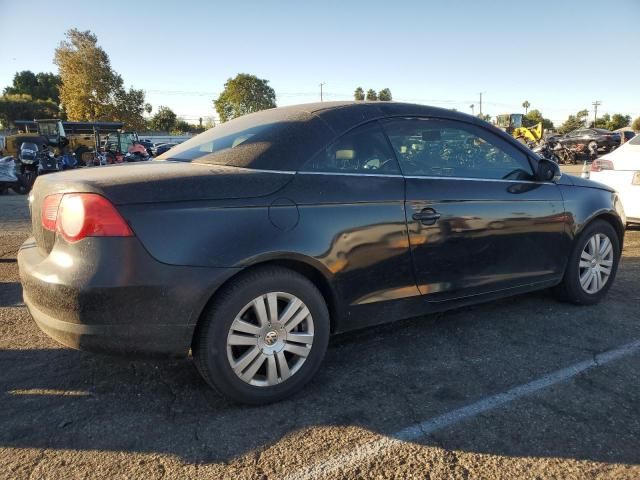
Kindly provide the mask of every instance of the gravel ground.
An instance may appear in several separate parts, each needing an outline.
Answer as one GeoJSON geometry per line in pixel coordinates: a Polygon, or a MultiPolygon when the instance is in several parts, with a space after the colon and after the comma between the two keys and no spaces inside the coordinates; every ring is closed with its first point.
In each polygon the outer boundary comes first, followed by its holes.
{"type": "Polygon", "coordinates": [[[206,387],[190,361],[135,361],[74,351],[61,347],[38,330],[22,303],[15,259],[18,247],[27,236],[29,228],[25,196],[0,196],[0,458],[0,479],[47,478],[245,478],[258,479],[291,478],[575,478],[640,479],[640,349],[628,350],[625,356],[606,363],[599,354],[640,340],[640,230],[628,230],[622,264],[615,284],[604,302],[591,308],[558,304],[546,291],[339,336],[332,340],[323,368],[313,382],[295,398],[271,406],[249,408],[228,403],[206,387]],[[582,361],[591,367],[563,381],[539,388],[498,405],[495,396],[582,361]],[[481,405],[487,400],[494,408],[474,411],[437,429],[414,428],[411,435],[397,434],[407,428],[467,406],[481,405]]]}

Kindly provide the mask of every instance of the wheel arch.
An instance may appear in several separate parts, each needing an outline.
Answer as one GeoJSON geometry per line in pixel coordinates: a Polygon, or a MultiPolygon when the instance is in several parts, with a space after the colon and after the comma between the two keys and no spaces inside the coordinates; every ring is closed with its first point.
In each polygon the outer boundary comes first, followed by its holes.
{"type": "Polygon", "coordinates": [[[620,245],[620,252],[622,252],[624,241],[625,227],[619,217],[615,213],[608,211],[600,211],[602,212],[597,212],[586,221],[582,225],[580,229],[576,233],[576,237],[582,233],[587,227],[597,220],[602,220],[610,224],[614,229],[617,233],[620,245]]]}
{"type": "Polygon", "coordinates": [[[337,331],[339,320],[342,314],[343,308],[336,289],[332,282],[330,272],[316,260],[301,255],[278,255],[273,256],[257,258],[247,263],[235,273],[227,278],[210,293],[196,318],[197,318],[192,338],[192,343],[196,336],[202,319],[221,290],[241,276],[260,268],[275,266],[291,270],[303,276],[312,282],[320,292],[327,305],[329,312],[331,329],[331,333],[337,331]]]}

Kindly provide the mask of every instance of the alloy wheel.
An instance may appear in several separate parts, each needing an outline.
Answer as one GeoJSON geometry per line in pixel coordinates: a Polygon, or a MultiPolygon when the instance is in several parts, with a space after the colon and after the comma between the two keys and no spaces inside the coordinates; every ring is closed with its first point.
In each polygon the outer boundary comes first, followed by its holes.
{"type": "Polygon", "coordinates": [[[314,336],[314,322],[308,307],[296,296],[283,292],[269,292],[253,299],[242,308],[231,325],[227,338],[227,358],[234,373],[244,382],[254,386],[265,387],[277,385],[287,380],[298,372],[306,360],[312,348],[314,336]]]}
{"type": "Polygon", "coordinates": [[[587,294],[594,294],[600,291],[607,282],[612,272],[614,257],[614,252],[612,243],[608,236],[602,233],[597,233],[589,238],[582,250],[579,262],[578,274],[581,287],[587,294]]]}

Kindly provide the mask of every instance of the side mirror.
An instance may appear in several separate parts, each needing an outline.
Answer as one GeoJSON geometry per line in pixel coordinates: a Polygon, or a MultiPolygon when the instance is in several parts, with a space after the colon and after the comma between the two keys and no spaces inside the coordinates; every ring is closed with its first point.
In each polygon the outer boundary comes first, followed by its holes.
{"type": "Polygon", "coordinates": [[[562,175],[562,173],[558,164],[546,158],[539,158],[536,173],[536,180],[546,182],[553,182],[555,183],[559,181],[562,175]]]}

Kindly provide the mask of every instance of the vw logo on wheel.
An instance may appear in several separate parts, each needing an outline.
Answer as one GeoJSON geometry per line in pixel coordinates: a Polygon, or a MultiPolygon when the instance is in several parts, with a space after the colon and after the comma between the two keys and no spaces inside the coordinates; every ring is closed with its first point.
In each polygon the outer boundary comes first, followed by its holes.
{"type": "Polygon", "coordinates": [[[264,340],[266,345],[270,346],[274,345],[278,338],[278,333],[274,330],[270,330],[272,331],[267,332],[264,340]]]}

